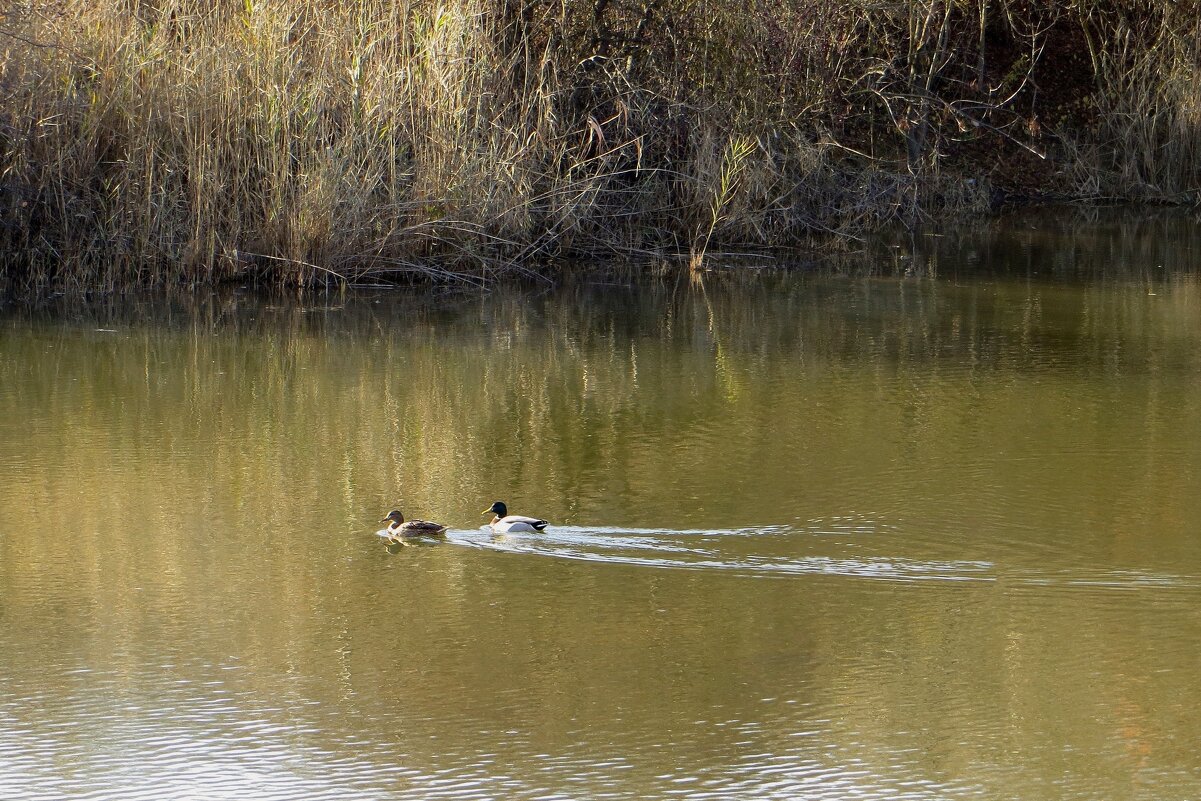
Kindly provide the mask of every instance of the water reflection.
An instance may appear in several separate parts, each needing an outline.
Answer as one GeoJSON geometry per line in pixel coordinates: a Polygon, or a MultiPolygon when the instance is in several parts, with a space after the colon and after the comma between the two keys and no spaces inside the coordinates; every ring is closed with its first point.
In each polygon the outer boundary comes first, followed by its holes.
{"type": "Polygon", "coordinates": [[[0,326],[0,798],[86,798],[1080,798],[1197,796],[1199,711],[1191,705],[1201,588],[1199,399],[1201,307],[1189,220],[1069,227],[1042,224],[927,240],[905,259],[829,274],[709,274],[698,284],[572,285],[534,294],[508,289],[481,295],[354,294],[301,304],[230,293],[165,306],[125,304],[7,315],[0,326]],[[454,525],[446,543],[388,553],[373,532],[392,507],[454,525]],[[496,498],[553,521],[548,534],[496,537],[477,528],[480,508],[496,498]]]}

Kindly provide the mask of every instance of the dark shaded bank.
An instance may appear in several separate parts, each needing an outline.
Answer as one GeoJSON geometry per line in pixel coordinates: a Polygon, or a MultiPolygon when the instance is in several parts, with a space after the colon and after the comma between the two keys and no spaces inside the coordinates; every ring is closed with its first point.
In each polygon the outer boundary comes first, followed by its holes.
{"type": "Polygon", "coordinates": [[[1192,204],[1198,202],[1199,33],[1195,9],[1163,0],[1136,3],[862,2],[759,0],[755,3],[463,0],[456,2],[199,2],[195,0],[64,0],[0,11],[0,283],[7,292],[112,291],[141,287],[241,284],[320,286],[433,282],[476,287],[504,278],[554,279],[601,263],[699,270],[733,252],[787,264],[800,253],[827,254],[863,250],[865,236],[891,227],[912,232],[949,218],[990,214],[1009,202],[1035,200],[1192,204]]]}

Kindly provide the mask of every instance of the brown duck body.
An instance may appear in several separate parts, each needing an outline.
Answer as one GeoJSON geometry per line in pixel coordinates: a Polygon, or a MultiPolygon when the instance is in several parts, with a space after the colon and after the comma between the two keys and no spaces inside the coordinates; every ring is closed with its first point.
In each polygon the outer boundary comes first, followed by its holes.
{"type": "Polygon", "coordinates": [[[391,522],[385,530],[391,538],[400,538],[416,536],[436,536],[445,533],[449,527],[431,521],[417,520],[405,521],[402,514],[399,510],[393,510],[380,522],[391,522]]]}

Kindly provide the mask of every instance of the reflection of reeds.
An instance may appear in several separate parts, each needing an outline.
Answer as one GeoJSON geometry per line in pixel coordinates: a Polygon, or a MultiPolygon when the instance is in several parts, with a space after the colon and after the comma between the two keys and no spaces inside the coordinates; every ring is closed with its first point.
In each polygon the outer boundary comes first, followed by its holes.
{"type": "MultiPolygon", "coordinates": [[[[796,498],[795,476],[822,465],[849,442],[855,469],[893,476],[896,439],[907,431],[918,449],[968,422],[998,433],[1023,422],[1030,402],[1059,405],[1086,375],[1172,376],[1194,363],[1197,283],[1181,280],[1152,305],[1126,289],[1130,274],[1096,275],[1087,289],[993,276],[988,282],[826,282],[799,275],[745,276],[707,272],[703,291],[649,285],[634,291],[560,288],[546,302],[503,291],[458,306],[349,300],[344,308],[264,306],[242,300],[153,326],[103,316],[41,334],[6,336],[0,344],[0,417],[22,436],[0,437],[0,463],[32,464],[0,498],[10,529],[50,573],[60,541],[43,535],[56,515],[72,515],[72,546],[94,592],[134,615],[138,603],[117,595],[138,582],[103,580],[119,569],[183,597],[208,597],[224,613],[240,616],[249,596],[263,622],[244,619],[239,635],[291,641],[320,594],[347,591],[322,580],[330,547],[355,555],[386,508],[397,502],[460,527],[478,524],[481,505],[503,495],[524,499],[553,520],[635,525],[644,507],[707,496],[716,505],[768,489],[771,498],[796,498]],[[271,576],[212,582],[222,558],[252,560],[259,551],[272,553],[271,576]],[[135,542],[149,520],[162,533],[137,566],[121,564],[112,537],[135,542]],[[1044,370],[1062,397],[1013,376],[1044,370]],[[932,428],[903,428],[902,407],[932,428]],[[944,391],[936,404],[910,393],[944,391]]],[[[1101,244],[1092,266],[1146,262],[1174,231],[1165,225],[1101,244]]],[[[1033,248],[1068,252],[1056,238],[1024,226],[1007,252],[983,236],[963,246],[998,265],[1007,257],[1019,264],[1033,248]]],[[[672,525],[696,525],[690,503],[672,509],[672,525]]],[[[1143,419],[1115,403],[1115,426],[1143,419]]]]}
{"type": "MultiPolygon", "coordinates": [[[[505,747],[523,730],[507,766],[545,774],[547,753],[571,753],[583,724],[610,725],[614,700],[650,715],[639,723],[652,733],[688,720],[764,716],[762,699],[830,697],[861,743],[895,754],[896,724],[879,713],[891,704],[931,732],[943,723],[947,702],[913,704],[913,687],[977,664],[980,680],[949,683],[955,709],[1033,707],[1065,688],[1049,680],[1074,659],[1112,662],[1099,676],[1164,675],[1148,685],[1149,708],[1169,710],[1192,689],[1197,622],[1191,593],[1097,595],[1096,587],[1041,596],[964,586],[926,592],[860,582],[731,580],[719,573],[655,571],[474,552],[451,545],[385,558],[371,530],[393,500],[465,527],[503,489],[560,522],[707,528],[785,522],[878,511],[897,531],[793,538],[796,559],[841,546],[872,554],[1058,559],[1071,535],[1087,555],[1112,552],[1120,565],[1174,566],[1195,552],[1196,405],[1198,283],[1185,280],[1153,303],[1125,290],[1126,268],[1160,262],[1168,242],[1197,240],[1195,225],[1093,230],[1096,249],[1063,246],[1040,214],[1007,250],[981,234],[958,245],[935,239],[948,263],[974,255],[999,273],[987,281],[819,281],[808,275],[706,273],[705,294],[656,285],[630,290],[561,287],[542,301],[500,290],[452,308],[396,295],[347,301],[345,309],[256,304],[235,293],[224,306],[187,304],[159,324],[99,317],[71,302],[77,325],[6,323],[0,342],[0,502],[4,637],[8,686],[41,694],[38,703],[11,705],[5,725],[35,731],[52,715],[66,734],[45,742],[95,755],[99,735],[147,739],[164,713],[168,745],[193,732],[211,757],[215,740],[272,745],[264,750],[362,782],[415,766],[441,782],[449,742],[505,747]],[[1036,247],[1064,254],[1067,267],[1097,279],[1084,289],[1026,279],[1020,270],[1036,247]],[[1144,627],[1117,613],[1133,606],[1137,620],[1177,610],[1187,628],[1150,658],[1144,627]],[[1004,604],[1029,612],[1030,599],[1053,611],[995,658],[1013,619],[1004,604]],[[1173,321],[1156,311],[1178,298],[1189,303],[1173,321]],[[845,670],[868,653],[879,670],[845,670]],[[1118,461],[1095,443],[1131,448],[1118,461]],[[1028,301],[1042,303],[1043,315],[1021,314],[1028,301]],[[294,757],[282,742],[308,744],[294,757]]],[[[796,720],[766,717],[765,732],[720,724],[665,757],[664,775],[719,765],[750,736],[785,751],[814,716],[803,709],[796,720]]],[[[558,786],[645,796],[648,774],[589,765],[558,786]]],[[[1066,708],[1095,723],[1096,681],[1066,708]]],[[[729,546],[750,559],[775,552],[768,536],[729,546]]],[[[397,794],[421,795],[407,773],[397,794]]]]}

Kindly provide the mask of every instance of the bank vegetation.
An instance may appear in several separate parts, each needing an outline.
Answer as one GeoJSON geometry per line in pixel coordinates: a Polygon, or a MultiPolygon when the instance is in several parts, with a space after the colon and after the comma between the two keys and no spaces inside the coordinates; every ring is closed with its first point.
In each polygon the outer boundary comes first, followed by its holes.
{"type": "Polygon", "coordinates": [[[597,264],[671,261],[696,268],[721,255],[853,244],[866,232],[891,224],[914,226],[951,215],[987,212],[1009,197],[1192,203],[1201,198],[1201,23],[1195,3],[1164,0],[1033,2],[1002,0],[318,0],[18,0],[0,11],[0,282],[10,289],[110,289],[233,281],[304,285],[438,280],[473,283],[597,264]]]}

